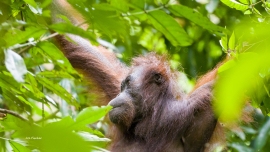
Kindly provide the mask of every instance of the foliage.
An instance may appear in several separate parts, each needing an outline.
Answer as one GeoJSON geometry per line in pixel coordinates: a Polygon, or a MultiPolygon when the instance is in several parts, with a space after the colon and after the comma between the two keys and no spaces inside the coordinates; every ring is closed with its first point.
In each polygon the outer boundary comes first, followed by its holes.
{"type": "Polygon", "coordinates": [[[86,91],[95,89],[92,83],[86,85],[85,80],[71,65],[53,41],[52,37],[57,36],[52,31],[62,34],[71,33],[90,40],[94,44],[101,44],[114,51],[122,62],[129,64],[131,58],[140,54],[145,54],[150,51],[155,51],[160,54],[168,54],[173,69],[183,71],[179,82],[186,92],[190,91],[197,76],[205,73],[227,56],[231,59],[218,69],[219,78],[216,87],[216,94],[215,111],[222,121],[235,121],[239,116],[246,100],[251,100],[251,105],[256,109],[254,118],[257,123],[241,124],[241,128],[227,133],[228,145],[228,151],[267,151],[270,147],[270,120],[268,116],[270,111],[269,76],[269,62],[268,58],[269,22],[270,6],[269,1],[263,0],[198,0],[194,1],[178,0],[107,0],[89,1],[67,0],[70,4],[82,14],[89,26],[86,31],[71,23],[67,17],[62,15],[58,16],[67,22],[52,24],[49,6],[52,0],[1,0],[0,5],[0,62],[0,109],[8,109],[22,116],[21,118],[10,114],[4,115],[0,112],[0,151],[103,151],[109,141],[103,134],[107,131],[107,122],[103,118],[111,107],[105,106],[100,108],[93,106],[93,101],[99,101],[100,97],[94,92],[86,91]]]}

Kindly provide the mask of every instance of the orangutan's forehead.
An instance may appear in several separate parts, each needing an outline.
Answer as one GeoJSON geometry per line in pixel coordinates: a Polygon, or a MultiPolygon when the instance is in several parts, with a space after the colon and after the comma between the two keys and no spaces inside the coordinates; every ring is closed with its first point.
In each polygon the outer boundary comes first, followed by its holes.
{"type": "Polygon", "coordinates": [[[146,68],[143,66],[138,66],[134,67],[131,71],[129,75],[133,78],[136,78],[141,77],[145,74],[146,68]]]}

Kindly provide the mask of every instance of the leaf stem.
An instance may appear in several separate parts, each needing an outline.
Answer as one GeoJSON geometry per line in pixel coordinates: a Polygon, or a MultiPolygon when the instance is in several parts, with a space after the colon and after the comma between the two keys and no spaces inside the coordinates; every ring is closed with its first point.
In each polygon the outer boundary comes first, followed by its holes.
{"type": "Polygon", "coordinates": [[[38,123],[49,119],[54,117],[59,111],[59,110],[58,108],[55,112],[43,119],[43,118],[39,120],[35,121],[35,123],[38,123]]]}
{"type": "MultiPolygon", "coordinates": [[[[168,7],[168,5],[164,5],[153,9],[145,10],[139,12],[131,13],[122,13],[122,16],[129,16],[133,15],[146,14],[150,12],[163,9],[168,7]]],[[[117,15],[113,15],[115,16],[110,16],[110,18],[117,17],[119,16],[117,15]]]]}
{"type": "Polygon", "coordinates": [[[25,48],[19,51],[18,54],[20,54],[29,49],[32,47],[33,47],[33,45],[41,41],[44,41],[56,36],[60,34],[58,33],[54,33],[46,37],[42,38],[38,41],[27,43],[25,43],[25,44],[18,47],[12,49],[15,49],[28,45],[30,45],[25,48]]]}
{"type": "Polygon", "coordinates": [[[252,6],[254,6],[262,2],[262,0],[256,3],[252,4],[252,6]]]}

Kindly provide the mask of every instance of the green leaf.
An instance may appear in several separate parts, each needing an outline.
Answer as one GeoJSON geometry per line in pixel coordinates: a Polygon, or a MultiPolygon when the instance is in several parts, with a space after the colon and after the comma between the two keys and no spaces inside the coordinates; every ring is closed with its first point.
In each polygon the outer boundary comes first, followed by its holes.
{"type": "Polygon", "coordinates": [[[130,6],[134,8],[139,9],[141,11],[143,11],[145,8],[145,0],[133,0],[131,1],[130,2],[130,6]]]}
{"type": "Polygon", "coordinates": [[[29,149],[17,142],[9,140],[9,142],[11,146],[12,147],[14,152],[31,152],[31,150],[29,149]]]}
{"type": "Polygon", "coordinates": [[[14,139],[15,137],[20,138],[22,138],[27,140],[28,144],[34,147],[38,147],[38,149],[43,151],[46,152],[73,152],[77,151],[82,152],[88,152],[92,150],[88,148],[87,142],[82,139],[81,137],[71,130],[65,129],[69,123],[69,121],[63,121],[62,123],[54,122],[47,125],[43,127],[39,127],[33,126],[27,128],[25,127],[20,130],[15,132],[12,136],[14,139]],[[13,136],[14,134],[17,136],[13,136]]]}
{"type": "Polygon", "coordinates": [[[76,133],[78,134],[78,135],[82,137],[85,141],[93,141],[106,142],[110,142],[111,140],[107,138],[101,138],[95,135],[93,135],[87,132],[81,131],[76,133]]]}
{"type": "Polygon", "coordinates": [[[39,76],[36,77],[37,81],[46,87],[66,101],[68,104],[73,105],[78,108],[80,106],[74,97],[62,87],[57,83],[55,83],[45,78],[43,78],[39,76]]]}
{"type": "Polygon", "coordinates": [[[118,9],[111,5],[107,3],[101,3],[97,4],[93,4],[93,6],[96,10],[97,9],[105,11],[117,11],[118,9]]]}
{"type": "Polygon", "coordinates": [[[229,145],[231,147],[235,149],[239,152],[253,152],[253,150],[245,145],[244,145],[237,143],[233,143],[229,145]]]}
{"type": "Polygon", "coordinates": [[[25,2],[35,8],[37,8],[37,5],[34,0],[24,0],[25,2]]]}
{"type": "Polygon", "coordinates": [[[233,32],[229,40],[229,48],[230,50],[234,50],[235,48],[235,36],[234,32],[233,32]]]}
{"type": "Polygon", "coordinates": [[[236,64],[235,60],[231,60],[225,63],[220,67],[219,66],[218,73],[218,74],[227,70],[234,67],[236,64]]]}
{"type": "Polygon", "coordinates": [[[111,5],[116,8],[122,11],[122,12],[126,12],[130,9],[129,8],[125,0],[110,0],[111,5]]]}
{"type": "Polygon", "coordinates": [[[37,74],[38,75],[46,77],[55,77],[68,78],[73,79],[75,78],[66,72],[64,71],[57,71],[53,70],[51,71],[43,71],[37,74]]]}
{"type": "Polygon", "coordinates": [[[164,4],[167,4],[170,0],[162,0],[163,5],[164,4]]]}
{"type": "Polygon", "coordinates": [[[42,54],[46,53],[50,58],[51,56],[51,59],[58,60],[65,60],[62,62],[65,62],[67,60],[62,52],[52,43],[45,41],[41,42],[40,41],[37,45],[37,47],[41,49],[42,50],[36,50],[42,54]]]}
{"type": "Polygon", "coordinates": [[[30,106],[31,107],[33,107],[31,103],[30,102],[25,100],[22,96],[16,95],[17,98],[22,102],[30,106]]]}
{"type": "Polygon", "coordinates": [[[73,68],[70,63],[61,51],[52,43],[45,41],[44,41],[37,44],[37,47],[32,48],[35,49],[43,55],[49,57],[49,59],[56,61],[53,63],[56,64],[60,66],[63,69],[71,73],[77,73],[73,68]]]}
{"type": "Polygon", "coordinates": [[[221,2],[222,2],[228,6],[232,8],[235,8],[237,10],[245,10],[249,8],[249,6],[245,4],[240,3],[234,0],[221,0],[221,2]]]}
{"type": "Polygon", "coordinates": [[[56,17],[60,17],[61,18],[65,21],[66,21],[66,23],[72,24],[68,18],[66,16],[62,15],[56,15],[56,17]]]}
{"type": "Polygon", "coordinates": [[[247,10],[243,13],[246,15],[252,14],[252,11],[248,10],[247,10]]]}
{"type": "Polygon", "coordinates": [[[18,82],[16,81],[15,80],[11,75],[9,76],[10,75],[6,75],[2,73],[0,73],[0,85],[1,87],[9,89],[14,91],[18,93],[22,93],[20,90],[20,86],[18,82]]]}
{"type": "Polygon", "coordinates": [[[75,123],[75,121],[69,116],[67,116],[63,118],[59,121],[53,122],[46,125],[47,128],[51,128],[62,127],[63,129],[67,129],[67,128],[75,123]]]}
{"type": "MultiPolygon", "coordinates": [[[[254,7],[252,7],[253,12],[256,12],[254,13],[261,16],[261,13],[254,7]]],[[[259,19],[260,19],[260,18],[259,17],[259,19]]]]}
{"type": "Polygon", "coordinates": [[[49,5],[52,1],[53,0],[43,0],[42,5],[41,3],[40,8],[44,8],[49,5]]]}
{"type": "Polygon", "coordinates": [[[170,5],[168,8],[170,12],[171,12],[175,15],[179,17],[184,17],[198,25],[210,31],[220,32],[225,31],[225,29],[221,27],[216,25],[210,21],[207,17],[204,16],[200,13],[190,8],[183,5],[170,5]]]}
{"type": "Polygon", "coordinates": [[[79,126],[85,126],[85,125],[93,123],[105,116],[109,111],[109,110],[113,108],[110,106],[104,106],[100,108],[95,106],[93,107],[89,107],[82,110],[78,115],[76,119],[76,121],[74,125],[72,127],[74,128],[75,126],[75,128],[79,126]]]}
{"type": "Polygon", "coordinates": [[[89,39],[92,43],[96,43],[96,39],[94,35],[93,36],[93,32],[86,31],[69,23],[58,23],[56,24],[50,25],[49,28],[53,30],[62,34],[67,33],[78,35],[85,38],[89,39]]]}
{"type": "Polygon", "coordinates": [[[265,2],[266,7],[270,8],[270,3],[269,2],[265,2]]]}
{"type": "Polygon", "coordinates": [[[254,145],[256,150],[261,150],[259,149],[263,148],[266,143],[268,138],[269,138],[270,124],[270,120],[268,117],[268,120],[264,124],[260,130],[258,136],[256,138],[254,145]]]}
{"type": "Polygon", "coordinates": [[[256,130],[251,127],[241,126],[241,127],[245,133],[250,134],[257,134],[257,130],[256,130]]]}
{"type": "MultiPolygon", "coordinates": [[[[24,105],[20,104],[23,103],[30,106],[31,107],[33,107],[31,103],[30,105],[30,102],[24,99],[25,98],[20,95],[18,95],[12,91],[4,89],[2,90],[3,92],[2,94],[4,98],[12,102],[20,103],[18,106],[23,106],[24,108],[24,105]]],[[[26,96],[28,95],[26,94],[25,94],[26,96]]]]}
{"type": "Polygon", "coordinates": [[[159,10],[155,11],[153,11],[148,13],[148,17],[155,28],[164,34],[167,39],[175,46],[188,46],[192,44],[192,40],[187,34],[181,26],[176,22],[174,18],[167,14],[163,11],[159,10]]]}
{"type": "MultiPolygon", "coordinates": [[[[120,14],[114,11],[110,11],[112,10],[111,8],[113,7],[109,7],[108,10],[98,9],[93,9],[88,3],[90,2],[83,2],[75,0],[68,0],[68,2],[84,16],[85,20],[89,23],[90,27],[88,28],[93,29],[98,29],[99,31],[107,36],[112,39],[119,38],[123,39],[130,46],[129,33],[128,23],[125,19],[117,17],[112,17],[115,16],[120,15],[120,14]],[[91,13],[86,10],[91,10],[91,13]],[[86,9],[81,9],[82,7],[86,9]],[[86,8],[84,7],[89,6],[86,8]]],[[[121,5],[123,4],[116,4],[117,6],[112,6],[116,8],[121,5]]]]}
{"type": "Polygon", "coordinates": [[[231,68],[229,72],[223,72],[219,74],[219,78],[215,86],[215,95],[216,99],[215,108],[214,108],[216,113],[219,117],[220,120],[225,121],[230,121],[238,119],[241,115],[242,109],[246,102],[246,97],[245,93],[249,91],[255,91],[254,83],[250,83],[257,79],[260,68],[266,65],[270,64],[269,56],[269,52],[265,51],[267,47],[257,45],[256,50],[260,50],[262,53],[255,55],[255,53],[243,53],[239,55],[235,67],[231,68]]]}
{"type": "Polygon", "coordinates": [[[80,126],[79,125],[75,126],[73,126],[75,122],[70,116],[66,116],[68,117],[65,117],[61,120],[47,125],[62,126],[66,128],[67,127],[69,129],[77,131],[83,131],[88,132],[95,135],[102,137],[104,137],[104,135],[100,132],[96,130],[94,130],[84,125],[80,126]],[[70,127],[71,126],[73,127],[70,127]]]}
{"type": "Polygon", "coordinates": [[[28,72],[26,76],[26,80],[29,81],[27,82],[31,84],[32,90],[30,91],[34,91],[33,92],[37,98],[44,97],[45,97],[43,93],[39,91],[41,90],[38,89],[38,85],[36,79],[33,75],[32,73],[28,72]]]}
{"type": "MultiPolygon", "coordinates": [[[[166,52],[166,48],[165,39],[162,33],[160,32],[153,33],[152,30],[152,28],[144,28],[144,32],[141,34],[140,38],[137,43],[140,44],[149,50],[155,50],[155,51],[164,53],[166,52]]],[[[178,62],[177,63],[178,65],[178,62]]]]}
{"type": "Polygon", "coordinates": [[[6,43],[6,48],[11,46],[17,44],[27,41],[30,38],[38,38],[46,32],[47,30],[40,27],[29,27],[28,29],[27,27],[25,31],[21,31],[17,29],[12,29],[10,30],[4,35],[6,43]]]}
{"type": "Polygon", "coordinates": [[[5,128],[2,130],[7,131],[16,130],[20,130],[20,129],[29,127],[29,124],[22,120],[12,115],[8,114],[7,115],[4,120],[0,120],[0,124],[5,128]]]}
{"type": "Polygon", "coordinates": [[[104,137],[104,136],[100,131],[94,130],[86,126],[79,126],[76,128],[74,128],[74,130],[79,131],[83,131],[88,132],[92,134],[96,135],[100,137],[104,137]]]}
{"type": "Polygon", "coordinates": [[[6,67],[8,70],[12,75],[17,82],[24,82],[24,78],[23,77],[25,73],[26,75],[27,71],[23,58],[20,55],[13,51],[9,49],[8,49],[4,51],[5,53],[5,63],[6,67]]]}
{"type": "Polygon", "coordinates": [[[227,34],[224,34],[226,35],[222,37],[220,41],[219,41],[221,46],[227,51],[228,49],[227,34]]]}

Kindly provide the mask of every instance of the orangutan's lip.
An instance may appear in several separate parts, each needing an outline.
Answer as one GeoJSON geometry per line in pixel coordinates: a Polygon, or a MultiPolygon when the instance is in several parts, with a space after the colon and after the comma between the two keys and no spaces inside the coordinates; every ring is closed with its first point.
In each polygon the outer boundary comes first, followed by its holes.
{"type": "Polygon", "coordinates": [[[113,107],[112,109],[119,107],[123,106],[122,105],[121,103],[119,104],[110,104],[109,102],[109,105],[113,107]]]}
{"type": "Polygon", "coordinates": [[[117,105],[119,106],[112,106],[113,108],[111,110],[121,107],[121,105],[117,105]]]}

